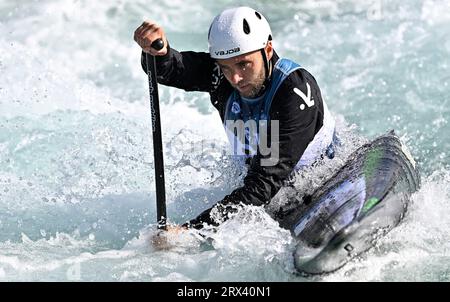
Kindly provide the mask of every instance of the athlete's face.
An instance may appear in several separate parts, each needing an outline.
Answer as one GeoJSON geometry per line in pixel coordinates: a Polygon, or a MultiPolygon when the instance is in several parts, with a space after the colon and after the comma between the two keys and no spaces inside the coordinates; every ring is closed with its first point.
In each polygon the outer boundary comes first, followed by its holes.
{"type": "MultiPolygon", "coordinates": [[[[265,72],[264,61],[260,50],[227,59],[218,59],[217,62],[226,78],[235,89],[237,89],[241,96],[248,98],[253,98],[259,93],[265,80],[265,72]]],[[[268,60],[270,60],[273,54],[271,42],[269,42],[265,49],[268,60]]]]}

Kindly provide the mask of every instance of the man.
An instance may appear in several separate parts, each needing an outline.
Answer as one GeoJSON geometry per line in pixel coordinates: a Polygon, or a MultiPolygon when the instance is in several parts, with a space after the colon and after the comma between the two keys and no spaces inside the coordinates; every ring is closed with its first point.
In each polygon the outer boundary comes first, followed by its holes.
{"type": "Polygon", "coordinates": [[[240,7],[225,10],[214,19],[208,32],[209,53],[191,52],[179,52],[170,47],[163,29],[151,21],[146,21],[135,31],[134,38],[143,50],[141,58],[142,68],[146,71],[146,52],[156,57],[158,83],[190,91],[204,91],[209,93],[212,104],[219,112],[235,154],[245,157],[248,170],[243,186],[236,189],[213,207],[205,211],[183,226],[201,228],[206,224],[218,225],[229,217],[229,213],[235,211],[238,204],[265,205],[276,194],[290,175],[301,167],[310,165],[324,155],[332,157],[332,141],[334,133],[334,121],[322,99],[320,90],[316,81],[310,73],[292,61],[279,58],[272,45],[272,35],[270,27],[263,15],[253,9],[246,7],[240,7]],[[164,46],[161,50],[152,49],[151,44],[158,39],[162,39],[164,46]],[[263,145],[262,141],[268,142],[270,149],[263,145]]]}

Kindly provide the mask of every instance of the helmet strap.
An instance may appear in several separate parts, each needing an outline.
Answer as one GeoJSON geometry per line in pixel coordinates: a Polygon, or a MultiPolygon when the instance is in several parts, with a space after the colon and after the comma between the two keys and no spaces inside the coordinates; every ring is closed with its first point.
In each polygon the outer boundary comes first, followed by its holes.
{"type": "Polygon", "coordinates": [[[260,94],[262,94],[269,85],[270,79],[271,61],[268,60],[264,47],[261,51],[264,63],[265,71],[265,80],[261,89],[260,94]]]}
{"type": "Polygon", "coordinates": [[[264,63],[265,69],[265,78],[267,81],[270,75],[270,63],[267,57],[265,50],[265,48],[262,48],[261,51],[264,63]]]}

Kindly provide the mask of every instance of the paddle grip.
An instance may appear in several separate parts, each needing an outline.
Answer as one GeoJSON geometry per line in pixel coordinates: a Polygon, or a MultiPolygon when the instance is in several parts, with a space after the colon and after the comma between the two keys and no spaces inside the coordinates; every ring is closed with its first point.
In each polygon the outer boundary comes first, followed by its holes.
{"type": "Polygon", "coordinates": [[[154,49],[159,51],[160,50],[164,47],[164,43],[162,39],[158,39],[153,42],[152,41],[151,47],[154,48],[154,49]]]}

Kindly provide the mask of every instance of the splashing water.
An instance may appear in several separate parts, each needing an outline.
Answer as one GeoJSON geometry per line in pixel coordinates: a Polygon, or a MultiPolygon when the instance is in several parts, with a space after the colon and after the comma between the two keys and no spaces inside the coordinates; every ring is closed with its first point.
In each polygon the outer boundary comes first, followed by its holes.
{"type": "MultiPolygon", "coordinates": [[[[449,211],[450,193],[449,120],[450,8],[448,1],[351,1],[284,1],[280,4],[263,1],[249,1],[247,5],[260,10],[272,25],[275,48],[280,55],[297,61],[314,75],[331,110],[337,118],[342,146],[335,158],[304,172],[291,189],[282,189],[268,208],[282,204],[293,193],[312,191],[343,165],[348,154],[375,136],[394,128],[402,137],[421,167],[422,187],[413,197],[408,213],[401,224],[378,242],[376,247],[333,274],[306,279],[294,274],[292,255],[295,245],[289,232],[281,228],[263,209],[249,206],[214,232],[207,230],[201,231],[213,240],[206,240],[195,230],[167,238],[172,248],[157,251],[149,243],[155,232],[154,178],[147,82],[140,66],[140,52],[131,35],[144,19],[154,19],[163,26],[173,47],[182,50],[207,51],[207,29],[214,16],[226,7],[238,5],[239,1],[144,1],[95,3],[87,1],[6,1],[0,4],[0,281],[20,280],[149,281],[260,281],[347,280],[450,281],[449,211]]],[[[185,92],[160,86],[162,126],[165,149],[168,213],[171,222],[180,223],[192,218],[240,185],[245,175],[226,154],[226,139],[221,123],[206,94],[185,92]]]]}

